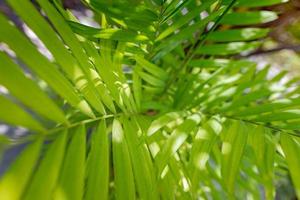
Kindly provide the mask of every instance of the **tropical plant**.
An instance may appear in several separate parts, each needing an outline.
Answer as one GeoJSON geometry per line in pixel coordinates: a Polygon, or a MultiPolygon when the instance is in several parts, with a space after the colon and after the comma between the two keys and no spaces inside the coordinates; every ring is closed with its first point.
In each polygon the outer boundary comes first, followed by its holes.
{"type": "Polygon", "coordinates": [[[85,5],[93,11],[100,28],[84,25],[68,10],[64,9],[59,0],[37,0],[33,3],[28,0],[6,0],[13,10],[36,35],[48,50],[48,57],[38,50],[36,45],[4,15],[0,15],[0,40],[10,51],[0,51],[0,83],[8,92],[0,95],[0,120],[13,126],[20,126],[29,130],[30,134],[20,138],[2,137],[1,148],[5,150],[16,144],[27,144],[3,175],[0,182],[0,200],[26,199],[30,200],[53,199],[150,199],[275,199],[276,180],[291,177],[296,195],[300,198],[300,143],[298,132],[300,128],[300,103],[298,78],[286,79],[286,71],[270,76],[270,66],[258,67],[254,62],[239,58],[260,46],[269,31],[256,25],[275,20],[277,16],[275,12],[261,10],[256,8],[284,2],[285,0],[120,0],[113,1],[85,0],[85,5]]]}

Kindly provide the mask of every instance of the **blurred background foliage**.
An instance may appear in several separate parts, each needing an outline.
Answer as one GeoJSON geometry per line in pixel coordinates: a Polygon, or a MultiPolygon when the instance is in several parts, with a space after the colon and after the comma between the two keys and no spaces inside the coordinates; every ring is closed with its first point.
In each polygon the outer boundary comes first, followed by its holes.
{"type": "Polygon", "coordinates": [[[270,7],[267,9],[275,11],[279,13],[279,17],[276,21],[262,25],[265,27],[271,28],[270,39],[266,41],[262,47],[257,51],[252,53],[253,59],[259,62],[270,63],[274,66],[274,70],[278,69],[285,70],[289,71],[291,75],[300,75],[300,56],[299,58],[300,52],[300,0],[290,0],[289,2],[282,4],[270,7]]]}

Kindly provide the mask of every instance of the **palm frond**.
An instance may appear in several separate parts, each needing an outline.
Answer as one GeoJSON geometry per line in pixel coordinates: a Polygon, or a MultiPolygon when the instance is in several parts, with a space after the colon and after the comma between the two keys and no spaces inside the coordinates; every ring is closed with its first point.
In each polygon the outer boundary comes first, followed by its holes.
{"type": "Polygon", "coordinates": [[[281,81],[288,76],[284,71],[271,78],[269,65],[259,69],[256,63],[237,57],[257,49],[268,35],[269,30],[255,25],[274,21],[278,15],[271,11],[256,11],[251,8],[274,5],[286,0],[234,0],[182,1],[176,0],[84,1],[85,5],[94,12],[98,27],[83,25],[70,11],[63,8],[59,1],[38,0],[34,3],[27,1],[7,0],[8,4],[20,18],[36,35],[52,56],[47,58],[38,50],[37,46],[4,15],[0,13],[0,40],[12,53],[0,52],[0,86],[7,89],[9,93],[0,95],[0,120],[6,124],[26,128],[30,134],[21,138],[6,138],[3,144],[5,151],[15,144],[27,144],[0,179],[0,197],[6,200],[29,199],[211,199],[243,199],[247,196],[253,199],[275,199],[277,176],[290,174],[298,198],[300,198],[299,172],[299,125],[300,107],[298,77],[287,82],[281,81]],[[260,193],[263,189],[264,198],[260,193]]]}

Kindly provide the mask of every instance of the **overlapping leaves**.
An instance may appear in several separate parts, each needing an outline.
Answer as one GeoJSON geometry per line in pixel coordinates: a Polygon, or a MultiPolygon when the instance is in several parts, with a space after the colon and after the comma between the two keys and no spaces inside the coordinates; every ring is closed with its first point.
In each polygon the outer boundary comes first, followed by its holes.
{"type": "MultiPolygon", "coordinates": [[[[255,199],[261,198],[258,188],[263,185],[265,198],[274,199],[276,174],[282,173],[281,168],[288,168],[297,194],[299,196],[299,176],[297,169],[300,164],[295,158],[299,152],[299,142],[296,136],[299,129],[299,91],[297,78],[284,83],[285,71],[269,78],[269,66],[259,70],[254,62],[234,59],[233,55],[246,53],[256,49],[269,31],[254,25],[273,21],[277,15],[270,11],[256,11],[251,8],[285,2],[281,0],[246,1],[242,0],[172,1],[151,0],[141,1],[85,1],[86,5],[93,10],[100,28],[83,25],[71,12],[64,9],[59,1],[37,0],[34,5],[29,1],[7,0],[14,11],[38,37],[53,57],[47,59],[28,38],[1,13],[0,18],[0,42],[5,44],[14,54],[0,53],[0,85],[9,92],[0,96],[0,120],[11,125],[27,128],[32,134],[19,140],[10,138],[2,141],[18,143],[25,140],[28,144],[3,175],[0,182],[0,199],[193,199],[202,198],[225,199],[242,199],[247,195],[255,199]]],[[[10,145],[3,145],[6,150],[10,145]]]]}

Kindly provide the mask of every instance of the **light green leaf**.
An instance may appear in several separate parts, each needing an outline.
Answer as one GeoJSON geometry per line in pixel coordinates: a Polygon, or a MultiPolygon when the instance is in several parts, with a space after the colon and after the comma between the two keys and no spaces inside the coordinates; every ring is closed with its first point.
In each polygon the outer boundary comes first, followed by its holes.
{"type": "Polygon", "coordinates": [[[255,120],[261,122],[267,122],[282,121],[295,119],[299,119],[300,117],[300,110],[296,109],[292,110],[277,111],[267,114],[259,116],[256,117],[255,120]]]}
{"type": "Polygon", "coordinates": [[[45,130],[43,126],[30,115],[26,112],[20,107],[6,98],[0,95],[0,111],[1,109],[0,116],[0,120],[13,125],[22,126],[26,128],[32,129],[32,130],[40,132],[45,132],[45,130]]]}
{"type": "Polygon", "coordinates": [[[234,54],[239,54],[239,53],[252,51],[259,47],[261,44],[260,42],[247,42],[249,43],[243,42],[231,42],[233,43],[219,44],[212,44],[199,47],[196,51],[196,53],[200,54],[209,55],[222,55],[222,56],[234,54]]]}
{"type": "Polygon", "coordinates": [[[135,98],[135,101],[137,105],[138,110],[142,109],[141,108],[142,91],[142,81],[139,75],[139,74],[142,69],[140,65],[136,65],[134,68],[132,77],[133,85],[133,94],[135,98]]]}
{"type": "Polygon", "coordinates": [[[247,137],[248,133],[246,125],[242,122],[236,121],[230,121],[230,124],[228,129],[224,131],[224,138],[222,146],[222,150],[221,173],[224,184],[230,196],[234,195],[235,182],[239,173],[240,164],[247,141],[247,137]]]}
{"type": "Polygon", "coordinates": [[[186,114],[179,112],[170,112],[172,113],[168,113],[164,115],[163,115],[157,119],[152,122],[147,132],[147,135],[150,136],[157,132],[159,130],[163,127],[170,123],[171,122],[177,120],[179,118],[183,118],[186,114]]]}
{"type": "Polygon", "coordinates": [[[277,19],[277,14],[273,12],[269,11],[254,11],[250,12],[233,12],[226,15],[224,17],[221,21],[221,24],[232,25],[251,25],[265,23],[270,22],[277,19]]]}
{"type": "Polygon", "coordinates": [[[39,157],[40,149],[43,141],[42,139],[38,139],[27,146],[17,158],[0,180],[0,195],[2,200],[16,200],[21,199],[23,193],[30,179],[31,175],[34,171],[34,168],[39,157]]]}
{"type": "MultiPolygon", "coordinates": [[[[219,9],[219,10],[213,13],[207,17],[195,23],[180,30],[179,33],[175,34],[170,37],[169,36],[166,40],[156,47],[157,50],[160,50],[166,48],[167,50],[167,52],[169,52],[175,48],[183,41],[192,37],[192,36],[197,30],[201,30],[211,21],[215,20],[220,14],[224,12],[224,9],[219,9]]],[[[164,54],[166,53],[165,51],[164,54]]]]}
{"type": "Polygon", "coordinates": [[[162,80],[166,80],[168,78],[168,74],[161,68],[150,62],[139,56],[135,56],[135,59],[138,64],[144,69],[148,72],[152,74],[158,78],[160,78],[162,80]]]}
{"type": "Polygon", "coordinates": [[[68,132],[72,135],[71,141],[66,152],[66,155],[63,162],[62,167],[59,178],[54,193],[53,199],[61,200],[66,199],[81,200],[83,197],[84,189],[85,167],[86,143],[86,131],[83,125],[81,125],[74,130],[68,132]]]}
{"type": "Polygon", "coordinates": [[[241,117],[254,115],[261,114],[274,111],[279,110],[297,105],[299,103],[296,99],[295,101],[288,99],[279,99],[281,100],[276,100],[267,104],[258,105],[254,107],[251,107],[251,109],[244,109],[237,113],[235,113],[235,116],[241,117]]]}
{"type": "Polygon", "coordinates": [[[126,200],[130,199],[134,200],[136,195],[135,194],[135,187],[133,174],[131,161],[127,143],[124,134],[122,126],[119,120],[118,119],[114,119],[112,127],[112,132],[113,152],[114,174],[114,179],[116,194],[116,199],[119,200],[126,200]]]}
{"type": "Polygon", "coordinates": [[[100,113],[104,114],[106,113],[101,100],[100,96],[97,91],[93,82],[92,71],[93,67],[90,62],[88,57],[84,51],[84,49],[78,40],[66,21],[51,4],[51,2],[44,0],[37,0],[43,10],[47,15],[48,18],[65,43],[69,48],[77,60],[81,69],[84,74],[87,81],[87,86],[88,90],[86,92],[82,87],[83,92],[87,98],[90,104],[100,113]]]}
{"type": "Polygon", "coordinates": [[[91,144],[91,149],[88,157],[87,166],[87,181],[85,198],[91,200],[103,199],[104,200],[108,199],[109,179],[109,142],[108,133],[106,127],[105,120],[101,121],[96,130],[92,133],[91,144]]]}
{"type": "Polygon", "coordinates": [[[196,126],[200,123],[202,117],[198,114],[194,114],[192,115],[187,117],[187,119],[175,129],[172,132],[170,136],[165,142],[164,146],[163,146],[161,151],[159,152],[155,158],[158,168],[158,175],[159,173],[159,176],[166,166],[169,160],[177,151],[185,141],[190,134],[192,134],[192,133],[196,126]]]}
{"type": "Polygon", "coordinates": [[[200,6],[199,6],[195,8],[189,12],[185,15],[180,17],[179,20],[174,21],[172,24],[161,33],[160,34],[156,39],[156,42],[165,38],[176,31],[178,29],[184,25],[185,25],[194,18],[198,17],[198,18],[200,17],[199,14],[200,13],[205,10],[215,2],[217,1],[215,0],[211,0],[203,2],[200,6]]]}
{"type": "Polygon", "coordinates": [[[69,22],[69,24],[73,31],[78,34],[90,39],[96,38],[103,39],[114,40],[126,42],[134,42],[138,41],[143,42],[147,41],[150,39],[148,37],[140,34],[134,33],[136,32],[126,30],[109,28],[105,29],[103,29],[95,28],[78,23],[74,22],[69,22]]]}
{"type": "Polygon", "coordinates": [[[55,188],[59,174],[61,166],[64,156],[67,134],[66,132],[60,132],[58,136],[53,143],[49,144],[49,148],[46,152],[33,177],[31,183],[27,189],[24,198],[26,200],[39,200],[43,199],[45,200],[52,199],[52,194],[55,188]]]}
{"type": "Polygon", "coordinates": [[[193,67],[206,68],[221,68],[225,67],[229,65],[233,68],[233,67],[242,65],[247,66],[254,63],[250,62],[252,61],[244,60],[238,60],[220,59],[194,59],[189,62],[189,65],[193,67]]]}
{"type": "Polygon", "coordinates": [[[49,62],[45,57],[41,55],[35,47],[16,27],[9,23],[7,19],[0,15],[0,26],[2,27],[0,30],[0,40],[8,44],[9,46],[27,66],[31,68],[38,76],[44,80],[60,95],[65,99],[72,105],[76,107],[80,105],[81,100],[75,90],[70,83],[58,70],[55,65],[49,62]]]}
{"type": "Polygon", "coordinates": [[[154,199],[158,199],[158,193],[155,178],[153,171],[154,171],[154,167],[148,150],[144,141],[142,141],[142,134],[141,129],[138,128],[134,118],[130,119],[123,118],[124,129],[126,140],[128,145],[129,153],[130,153],[133,167],[134,176],[136,181],[137,189],[141,199],[150,200],[154,199]]]}
{"type": "Polygon", "coordinates": [[[253,130],[249,132],[248,137],[249,135],[248,140],[250,145],[254,151],[256,164],[258,166],[259,172],[263,181],[263,184],[265,188],[265,195],[266,199],[274,199],[275,191],[274,182],[273,184],[274,178],[274,173],[275,151],[275,142],[271,132],[270,129],[264,128],[263,126],[259,126],[257,127],[248,127],[253,130]]]}
{"type": "Polygon", "coordinates": [[[234,29],[218,31],[213,32],[208,35],[207,40],[217,42],[230,42],[245,41],[254,40],[267,36],[269,29],[253,28],[244,28],[242,29],[234,29]]]}
{"type": "Polygon", "coordinates": [[[62,123],[67,121],[62,110],[60,110],[56,104],[31,80],[25,76],[21,70],[18,67],[7,55],[0,51],[0,83],[9,90],[9,92],[33,110],[45,117],[54,121],[58,123],[62,123]]]}
{"type": "MultiPolygon", "coordinates": [[[[36,9],[32,3],[28,1],[24,1],[20,2],[16,0],[9,0],[8,2],[14,10],[18,14],[42,41],[53,56],[62,69],[66,72],[69,78],[71,79],[78,89],[82,91],[84,95],[88,98],[91,96],[89,91],[88,93],[86,89],[82,89],[88,87],[86,80],[83,79],[84,75],[82,71],[78,65],[76,60],[71,54],[57,35],[57,33],[52,29],[51,25],[47,23],[46,19],[44,19],[36,9]]],[[[91,109],[87,103],[82,100],[79,108],[86,114],[92,117],[94,117],[93,113],[91,109]]],[[[87,89],[90,90],[91,88],[87,89]]]]}
{"type": "Polygon", "coordinates": [[[191,172],[191,176],[192,188],[196,191],[198,190],[197,183],[199,181],[204,178],[204,173],[206,172],[207,162],[208,162],[211,155],[211,151],[217,140],[218,136],[220,133],[222,129],[222,127],[220,123],[217,119],[211,118],[204,124],[200,127],[195,135],[193,142],[193,145],[191,149],[191,159],[189,164],[189,168],[191,172]]]}
{"type": "MultiPolygon", "coordinates": [[[[115,106],[112,98],[104,84],[102,79],[96,70],[91,70],[91,71],[93,78],[94,83],[99,94],[100,95],[103,102],[107,107],[108,108],[114,113],[116,112],[115,106]]],[[[87,53],[91,58],[93,60],[93,64],[95,65],[99,65],[99,62],[96,61],[99,59],[99,55],[97,50],[95,46],[90,42],[85,42],[84,45],[84,47],[87,53]]],[[[98,69],[98,66],[97,67],[98,69]]]]}
{"type": "Polygon", "coordinates": [[[252,7],[260,7],[271,6],[277,4],[288,2],[288,0],[255,0],[251,1],[245,0],[239,0],[237,4],[236,5],[236,6],[241,7],[247,7],[251,8],[252,7]]]}
{"type": "Polygon", "coordinates": [[[298,138],[293,137],[293,136],[282,133],[281,136],[280,143],[281,141],[281,146],[284,152],[286,161],[288,165],[289,170],[295,189],[297,197],[300,198],[300,174],[299,170],[300,164],[300,156],[299,158],[300,152],[300,144],[298,138]]]}
{"type": "Polygon", "coordinates": [[[155,87],[159,87],[164,88],[165,84],[164,81],[161,80],[155,77],[144,72],[139,72],[140,77],[145,81],[151,85],[153,85],[155,87]]]}
{"type": "Polygon", "coordinates": [[[265,98],[272,93],[272,92],[266,89],[262,89],[257,91],[251,92],[250,92],[247,94],[241,95],[243,96],[236,97],[236,99],[231,102],[233,103],[231,103],[220,110],[223,114],[223,112],[228,112],[230,111],[235,112],[236,109],[242,106],[246,106],[248,104],[252,102],[255,102],[261,99],[261,98],[265,98]]]}

